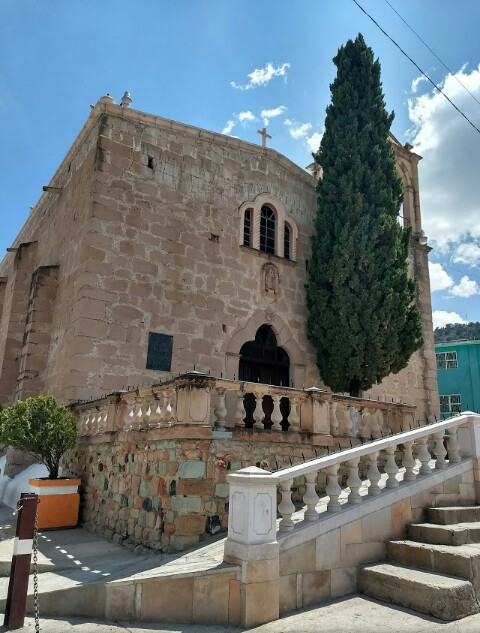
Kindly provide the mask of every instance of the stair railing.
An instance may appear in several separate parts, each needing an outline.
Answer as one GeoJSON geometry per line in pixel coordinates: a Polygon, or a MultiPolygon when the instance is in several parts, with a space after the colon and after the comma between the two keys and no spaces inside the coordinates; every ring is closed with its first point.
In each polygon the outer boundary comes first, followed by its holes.
{"type": "Polygon", "coordinates": [[[480,457],[480,415],[468,411],[454,418],[437,422],[333,453],[274,472],[252,467],[229,474],[227,478],[230,484],[230,505],[229,540],[246,543],[267,543],[268,539],[276,540],[277,512],[281,517],[278,527],[279,532],[291,532],[298,523],[318,521],[320,515],[316,507],[319,501],[317,490],[317,476],[323,470],[327,475],[326,493],[329,497],[327,512],[332,513],[341,512],[345,507],[362,503],[366,498],[381,495],[384,491],[410,483],[435,471],[443,470],[461,462],[463,457],[480,457]],[[292,499],[292,487],[295,482],[304,482],[303,502],[304,508],[303,520],[298,518],[296,507],[292,499]],[[346,487],[343,491],[339,483],[339,470],[342,465],[346,467],[346,487]],[[379,455],[383,461],[383,478],[379,466],[379,455]],[[360,479],[367,467],[366,479],[360,479]],[[277,488],[281,499],[277,505],[277,488]],[[369,488],[366,496],[364,491],[365,485],[369,488]],[[362,470],[358,469],[362,459],[362,470]]]}

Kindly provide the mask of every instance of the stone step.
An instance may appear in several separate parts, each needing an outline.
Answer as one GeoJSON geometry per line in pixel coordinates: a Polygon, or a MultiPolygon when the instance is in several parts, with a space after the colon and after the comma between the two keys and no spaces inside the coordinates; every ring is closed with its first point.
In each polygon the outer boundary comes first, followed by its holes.
{"type": "Polygon", "coordinates": [[[457,546],[469,544],[480,543],[480,522],[470,522],[468,523],[462,523],[446,525],[440,525],[425,523],[411,524],[407,526],[407,533],[410,539],[414,541],[432,544],[449,545],[453,545],[457,546]]]}
{"type": "Polygon", "coordinates": [[[441,525],[449,525],[457,523],[476,522],[480,522],[480,505],[473,506],[444,507],[428,508],[426,509],[426,513],[428,522],[441,525]]]}
{"type": "Polygon", "coordinates": [[[358,570],[358,589],[365,594],[376,599],[400,605],[448,621],[457,620],[480,611],[473,587],[469,581],[449,576],[386,563],[364,566],[358,570]]]}
{"type": "Polygon", "coordinates": [[[480,545],[476,544],[459,546],[429,544],[406,540],[392,540],[386,542],[387,557],[390,562],[409,567],[415,567],[439,573],[452,575],[469,580],[473,585],[476,593],[480,598],[480,545]]]}

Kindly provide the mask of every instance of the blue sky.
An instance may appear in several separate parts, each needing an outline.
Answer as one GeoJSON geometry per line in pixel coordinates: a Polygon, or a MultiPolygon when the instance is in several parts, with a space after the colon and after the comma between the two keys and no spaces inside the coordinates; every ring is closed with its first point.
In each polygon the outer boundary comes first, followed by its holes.
{"type": "MultiPolygon", "coordinates": [[[[0,0],[0,122],[2,145],[0,161],[0,253],[8,247],[88,116],[90,104],[108,91],[118,101],[125,90],[131,90],[134,108],[215,131],[229,133],[251,142],[260,142],[256,131],[267,117],[273,138],[268,144],[303,167],[311,161],[310,151],[318,142],[330,96],[328,88],[336,73],[332,58],[341,44],[361,32],[380,60],[387,107],[396,111],[392,132],[403,142],[408,140],[425,159],[420,163],[420,177],[423,224],[434,250],[431,256],[432,295],[436,324],[462,320],[480,320],[480,182],[479,175],[480,137],[425,81],[414,82],[420,74],[350,0],[127,0],[0,0]]],[[[456,74],[452,77],[415,37],[384,0],[358,0],[437,83],[442,83],[449,95],[480,128],[480,106],[455,80],[459,78],[480,101],[480,41],[478,35],[480,3],[476,0],[388,0],[456,74]]]]}

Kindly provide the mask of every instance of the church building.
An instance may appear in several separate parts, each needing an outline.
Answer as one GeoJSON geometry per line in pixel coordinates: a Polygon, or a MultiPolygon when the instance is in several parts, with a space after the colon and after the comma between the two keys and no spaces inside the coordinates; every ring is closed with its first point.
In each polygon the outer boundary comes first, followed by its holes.
{"type": "MultiPolygon", "coordinates": [[[[316,205],[316,169],[308,172],[273,149],[131,109],[127,100],[119,106],[110,96],[101,97],[0,265],[0,402],[3,406],[36,394],[52,394],[66,404],[135,386],[158,383],[194,369],[218,377],[294,387],[323,387],[317,371],[314,350],[307,339],[305,286],[316,205]]],[[[403,371],[384,380],[363,396],[415,404],[419,420],[439,413],[427,258],[429,250],[421,228],[418,175],[419,156],[392,137],[405,194],[401,221],[412,227],[410,265],[418,284],[425,342],[403,371]]]]}

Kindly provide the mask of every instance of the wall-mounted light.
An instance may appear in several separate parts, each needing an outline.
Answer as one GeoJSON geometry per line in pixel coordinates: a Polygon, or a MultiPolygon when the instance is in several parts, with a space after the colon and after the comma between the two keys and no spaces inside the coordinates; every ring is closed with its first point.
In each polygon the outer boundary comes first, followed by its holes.
{"type": "Polygon", "coordinates": [[[428,239],[423,230],[422,228],[418,236],[418,240],[419,244],[423,246],[427,244],[428,240],[428,239]]]}

